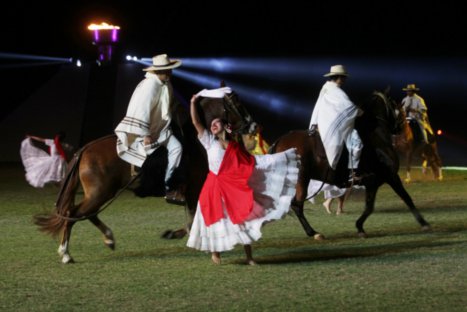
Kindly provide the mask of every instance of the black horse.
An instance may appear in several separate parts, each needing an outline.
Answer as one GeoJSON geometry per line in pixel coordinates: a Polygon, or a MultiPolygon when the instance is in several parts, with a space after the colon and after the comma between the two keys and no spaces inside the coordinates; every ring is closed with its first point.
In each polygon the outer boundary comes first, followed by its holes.
{"type": "MultiPolygon", "coordinates": [[[[61,238],[58,252],[63,263],[74,262],[69,253],[69,245],[71,233],[74,224],[79,221],[88,220],[104,234],[104,244],[114,250],[115,241],[112,231],[99,219],[98,214],[131,182],[130,165],[118,157],[116,150],[116,135],[111,135],[91,142],[78,151],[71,162],[66,176],[62,185],[54,211],[49,214],[35,216],[35,222],[41,230],[54,236],[61,234],[61,238]],[[84,194],[82,200],[75,205],[75,196],[80,184],[84,194]]],[[[164,233],[166,238],[180,238],[187,234],[186,228],[191,226],[191,221],[195,213],[199,194],[208,172],[208,165],[206,152],[197,138],[197,133],[186,110],[181,105],[174,115],[174,120],[179,120],[181,139],[184,144],[182,162],[186,162],[186,206],[190,216],[189,224],[178,230],[174,231],[169,230],[164,233]]],[[[255,124],[251,117],[240,102],[237,95],[233,93],[223,98],[202,98],[200,102],[201,116],[208,125],[213,118],[223,118],[231,124],[233,132],[245,132],[254,130],[255,124]]],[[[159,183],[154,184],[164,188],[163,178],[166,168],[159,168],[159,183]]],[[[156,195],[163,196],[165,191],[155,190],[156,195]]],[[[161,148],[153,152],[165,156],[161,148]]]]}
{"type": "MultiPolygon", "coordinates": [[[[393,146],[391,138],[392,134],[400,131],[404,120],[399,120],[395,113],[395,102],[382,92],[374,92],[369,100],[362,104],[363,115],[357,118],[355,126],[362,140],[364,146],[358,168],[363,177],[360,183],[366,187],[366,193],[365,210],[356,223],[359,236],[366,236],[363,226],[364,222],[373,211],[378,188],[384,183],[388,183],[407,205],[424,231],[431,228],[416,208],[410,196],[405,189],[398,174],[399,166],[399,159],[393,146]]],[[[317,239],[321,239],[322,235],[318,233],[310,226],[303,213],[303,206],[306,199],[308,185],[311,178],[342,187],[348,186],[347,156],[344,152],[335,171],[330,167],[326,157],[321,139],[317,132],[312,133],[306,130],[297,130],[281,136],[271,147],[271,152],[280,152],[292,147],[296,147],[302,159],[299,179],[296,190],[296,195],[291,205],[308,236],[313,236],[317,239]]]]}

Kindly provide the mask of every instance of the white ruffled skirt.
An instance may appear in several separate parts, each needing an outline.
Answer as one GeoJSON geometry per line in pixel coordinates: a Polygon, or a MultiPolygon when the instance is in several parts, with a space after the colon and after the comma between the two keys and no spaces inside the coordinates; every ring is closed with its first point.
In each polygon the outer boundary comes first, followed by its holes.
{"type": "Polygon", "coordinates": [[[233,224],[227,214],[224,206],[224,218],[208,227],[205,224],[201,211],[199,202],[190,232],[187,246],[193,248],[204,251],[219,252],[230,250],[237,244],[247,245],[260,239],[262,235],[261,230],[261,226],[266,222],[280,219],[289,211],[292,198],[295,194],[299,171],[299,156],[293,148],[279,153],[268,155],[255,155],[256,164],[253,173],[249,180],[249,184],[253,191],[254,200],[253,211],[244,223],[240,224],[233,224]]]}
{"type": "Polygon", "coordinates": [[[31,140],[28,138],[22,141],[20,151],[21,157],[26,173],[26,180],[34,187],[42,187],[49,182],[59,182],[64,178],[67,162],[58,155],[50,155],[44,151],[32,145],[31,140]]]}

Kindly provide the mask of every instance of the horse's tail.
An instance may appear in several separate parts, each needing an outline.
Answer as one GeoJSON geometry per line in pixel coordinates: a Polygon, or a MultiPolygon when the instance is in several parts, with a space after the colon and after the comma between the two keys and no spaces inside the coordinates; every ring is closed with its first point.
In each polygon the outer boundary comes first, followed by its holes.
{"type": "Polygon", "coordinates": [[[55,211],[48,214],[39,214],[34,216],[34,223],[38,226],[40,231],[44,232],[56,237],[61,231],[74,206],[75,193],[79,183],[79,166],[83,149],[82,149],[74,155],[74,159],[70,162],[66,176],[62,184],[55,206],[55,211]]]}

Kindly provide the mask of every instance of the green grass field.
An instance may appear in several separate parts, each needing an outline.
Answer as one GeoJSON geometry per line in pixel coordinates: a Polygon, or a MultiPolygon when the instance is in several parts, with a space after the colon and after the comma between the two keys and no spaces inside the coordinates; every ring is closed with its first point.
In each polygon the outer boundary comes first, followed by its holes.
{"type": "Polygon", "coordinates": [[[253,246],[258,266],[243,265],[244,254],[241,246],[224,254],[222,266],[212,265],[209,254],[185,248],[186,239],[168,241],[159,238],[163,230],[183,227],[186,217],[183,207],[168,205],[160,198],[138,199],[127,191],[99,216],[113,230],[116,240],[116,250],[112,251],[104,246],[100,232],[89,221],[79,222],[73,229],[70,251],[76,263],[63,266],[57,253],[58,241],[38,231],[31,218],[34,214],[52,210],[58,188],[51,185],[43,189],[34,189],[25,182],[20,165],[1,165],[0,173],[0,311],[381,311],[467,311],[467,171],[445,170],[445,182],[433,182],[414,171],[412,184],[406,187],[420,211],[433,228],[432,232],[424,233],[403,203],[388,186],[383,186],[378,194],[375,212],[365,223],[368,239],[357,238],[354,223],[364,208],[363,192],[354,192],[346,203],[346,213],[338,216],[327,214],[321,204],[306,204],[306,216],[314,228],[327,236],[325,241],[316,241],[306,236],[297,219],[292,215],[263,227],[263,238],[253,246]]]}

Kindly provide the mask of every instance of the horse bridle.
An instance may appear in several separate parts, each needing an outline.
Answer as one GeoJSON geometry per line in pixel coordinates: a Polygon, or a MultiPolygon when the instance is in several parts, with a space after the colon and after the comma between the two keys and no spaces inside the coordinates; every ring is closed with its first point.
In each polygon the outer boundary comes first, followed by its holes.
{"type": "Polygon", "coordinates": [[[251,116],[243,106],[239,106],[235,103],[233,99],[236,96],[233,92],[225,95],[223,99],[224,111],[225,116],[225,120],[229,121],[229,115],[235,115],[239,118],[241,122],[240,126],[236,129],[232,129],[232,132],[238,134],[242,134],[251,132],[251,125],[255,123],[251,116]]]}

